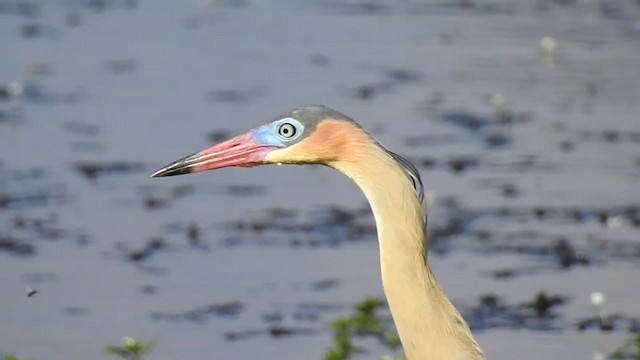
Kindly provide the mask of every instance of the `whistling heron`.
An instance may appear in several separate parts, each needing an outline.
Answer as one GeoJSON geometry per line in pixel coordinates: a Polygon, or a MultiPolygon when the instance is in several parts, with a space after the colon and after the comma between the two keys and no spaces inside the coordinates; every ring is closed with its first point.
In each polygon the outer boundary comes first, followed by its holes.
{"type": "Polygon", "coordinates": [[[349,117],[327,107],[314,105],[296,108],[276,117],[265,125],[169,164],[151,175],[155,177],[170,176],[234,166],[253,166],[265,164],[322,164],[336,169],[355,181],[368,199],[376,221],[379,245],[382,281],[386,297],[406,355],[411,360],[471,360],[484,358],[466,323],[441,289],[426,262],[426,248],[425,225],[421,204],[423,195],[422,183],[418,171],[408,161],[386,149],[349,117]]]}

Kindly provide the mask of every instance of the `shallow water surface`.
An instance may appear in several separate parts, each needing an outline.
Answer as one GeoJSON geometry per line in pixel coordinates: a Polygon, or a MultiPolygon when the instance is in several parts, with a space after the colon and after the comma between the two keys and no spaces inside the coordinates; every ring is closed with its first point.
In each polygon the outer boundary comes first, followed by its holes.
{"type": "MultiPolygon", "coordinates": [[[[640,327],[640,243],[637,238],[640,227],[640,31],[640,6],[634,1],[277,1],[218,1],[179,3],[164,1],[19,2],[0,0],[0,39],[4,47],[0,73],[0,351],[36,359],[106,359],[103,348],[126,335],[159,341],[150,358],[283,359],[319,359],[332,343],[331,323],[365,296],[382,296],[374,221],[357,186],[328,168],[288,166],[222,170],[205,174],[153,180],[147,175],[166,163],[251,128],[292,107],[312,103],[326,104],[353,117],[389,148],[409,158],[423,174],[429,210],[430,264],[444,289],[471,324],[489,359],[585,359],[612,351],[640,327]],[[603,331],[589,296],[596,290],[605,294],[610,323],[603,331]],[[552,37],[557,45],[552,55],[540,49],[541,38],[552,37]]],[[[390,353],[378,343],[362,339],[362,360],[390,353]]]]}

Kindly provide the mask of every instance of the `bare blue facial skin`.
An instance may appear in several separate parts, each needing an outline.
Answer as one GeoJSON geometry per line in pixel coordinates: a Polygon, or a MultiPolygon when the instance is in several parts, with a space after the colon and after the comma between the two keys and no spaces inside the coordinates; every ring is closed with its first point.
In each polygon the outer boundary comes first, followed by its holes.
{"type": "Polygon", "coordinates": [[[300,140],[304,132],[304,125],[294,118],[284,118],[272,122],[254,130],[251,136],[252,141],[265,146],[270,146],[284,148],[294,144],[300,140]],[[284,134],[286,130],[288,133],[284,134]]]}

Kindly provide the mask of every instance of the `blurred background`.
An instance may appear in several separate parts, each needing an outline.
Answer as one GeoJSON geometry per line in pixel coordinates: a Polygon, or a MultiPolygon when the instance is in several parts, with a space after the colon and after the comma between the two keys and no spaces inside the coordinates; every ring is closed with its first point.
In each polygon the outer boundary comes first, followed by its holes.
{"type": "MultiPolygon", "coordinates": [[[[298,1],[0,0],[0,345],[0,354],[37,359],[109,359],[103,348],[127,336],[156,342],[147,359],[322,359],[336,344],[336,320],[348,321],[363,298],[382,298],[375,226],[364,197],[350,181],[329,168],[292,166],[227,169],[199,175],[151,180],[149,174],[165,164],[265,122],[287,109],[304,104],[324,104],[351,116],[388,147],[410,159],[421,171],[428,195],[430,264],[444,289],[464,315],[490,359],[604,359],[640,331],[640,11],[640,2],[629,0],[320,0],[298,1]]],[[[350,338],[357,350],[349,359],[370,359],[399,355],[384,305],[378,312],[385,333],[350,338]]]]}

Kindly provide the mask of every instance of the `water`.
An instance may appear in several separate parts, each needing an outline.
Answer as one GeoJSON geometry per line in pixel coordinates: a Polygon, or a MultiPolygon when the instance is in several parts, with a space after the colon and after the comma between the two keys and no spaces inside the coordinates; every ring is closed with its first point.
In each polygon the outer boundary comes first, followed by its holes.
{"type": "MultiPolygon", "coordinates": [[[[0,352],[41,359],[106,358],[101,349],[126,335],[159,340],[152,359],[199,358],[320,358],[331,343],[330,323],[364,296],[382,296],[373,221],[358,189],[341,175],[322,167],[271,167],[221,170],[211,173],[164,179],[147,178],[156,168],[227,136],[243,132],[294,106],[319,102],[351,115],[386,146],[417,163],[429,192],[430,264],[448,295],[469,318],[484,294],[496,295],[509,311],[499,317],[470,322],[489,359],[590,358],[595,351],[611,351],[629,336],[627,329],[639,315],[638,264],[640,129],[637,118],[640,89],[639,6],[633,2],[480,1],[476,2],[313,1],[305,2],[225,1],[221,2],[121,1],[80,2],[0,2],[0,39],[4,50],[0,66],[0,158],[0,352]],[[567,299],[552,309],[557,316],[514,327],[512,319],[540,291],[567,299]],[[579,322],[598,315],[589,298],[593,290],[605,293],[608,313],[625,315],[612,331],[578,330],[579,322]],[[547,35],[557,42],[554,57],[542,56],[539,43],[547,35]],[[298,328],[291,336],[271,336],[274,326],[298,328]],[[12,97],[10,82],[22,83],[23,93],[12,97]],[[236,312],[216,312],[220,305],[237,304],[236,312]],[[252,334],[230,342],[229,334],[252,334]]],[[[371,351],[358,357],[371,358],[390,352],[374,343],[363,342],[371,351]]]]}

